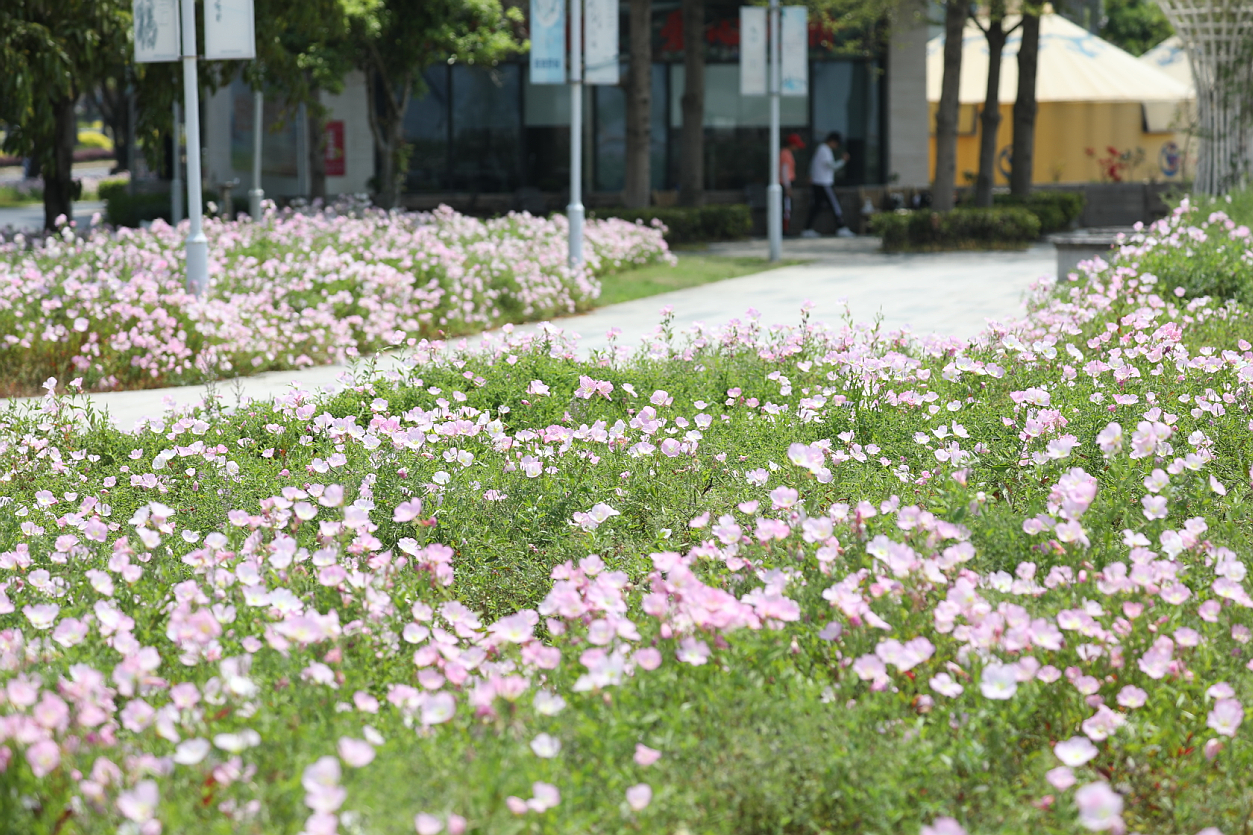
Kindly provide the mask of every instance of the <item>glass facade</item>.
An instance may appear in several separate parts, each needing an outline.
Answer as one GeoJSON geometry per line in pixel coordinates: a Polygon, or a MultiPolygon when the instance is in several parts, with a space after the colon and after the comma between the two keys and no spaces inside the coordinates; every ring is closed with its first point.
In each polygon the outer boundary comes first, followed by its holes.
{"type": "MultiPolygon", "coordinates": [[[[531,85],[525,63],[518,60],[489,67],[443,65],[427,70],[425,94],[413,98],[406,115],[406,140],[412,145],[406,188],[412,192],[456,191],[482,193],[510,192],[526,187],[552,192],[566,191],[569,181],[570,88],[565,85],[531,85]]],[[[804,176],[812,151],[829,131],[841,131],[851,160],[836,185],[882,184],[886,177],[882,58],[842,58],[833,53],[824,33],[810,26],[809,96],[781,98],[781,133],[800,133],[808,148],[797,154],[798,171],[804,176]]],[[[768,178],[769,98],[739,95],[738,5],[709,0],[704,124],[706,189],[736,189],[765,184],[768,178]]],[[[653,189],[677,189],[684,80],[683,37],[678,1],[654,0],[654,63],[652,71],[650,171],[653,189]]],[[[625,94],[623,86],[588,85],[584,101],[586,182],[591,191],[611,192],[623,189],[625,170],[625,94]]],[[[621,54],[627,51],[624,5],[621,54]]]]}

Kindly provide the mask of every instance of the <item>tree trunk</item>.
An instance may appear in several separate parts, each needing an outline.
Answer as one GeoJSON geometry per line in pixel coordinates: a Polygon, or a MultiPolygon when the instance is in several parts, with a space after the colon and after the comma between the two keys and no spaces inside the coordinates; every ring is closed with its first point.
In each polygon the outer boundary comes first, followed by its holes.
{"type": "Polygon", "coordinates": [[[325,119],[320,107],[314,102],[306,107],[308,136],[310,183],[310,200],[326,198],[325,132],[325,119]]]}
{"type": "Polygon", "coordinates": [[[412,91],[412,79],[406,79],[398,89],[393,88],[386,82],[377,65],[365,67],[368,105],[367,110],[368,120],[379,161],[377,184],[376,206],[390,210],[398,205],[401,188],[401,179],[406,173],[408,153],[403,140],[404,128],[404,116],[412,91]]]}
{"type": "Polygon", "coordinates": [[[650,159],[651,141],[651,0],[630,0],[630,51],[626,90],[626,134],[625,179],[623,197],[624,204],[631,208],[647,207],[650,203],[651,183],[650,159]]]}
{"type": "Polygon", "coordinates": [[[956,176],[958,119],[960,106],[959,93],[963,33],[969,9],[969,0],[949,0],[946,4],[945,25],[945,38],[941,95],[936,117],[936,146],[935,180],[933,184],[932,207],[945,212],[953,207],[956,176]]]}
{"type": "Polygon", "coordinates": [[[53,103],[55,139],[50,155],[44,156],[44,194],[45,228],[51,230],[56,228],[56,219],[63,214],[69,222],[73,220],[73,200],[77,195],[77,189],[72,176],[73,154],[76,136],[75,98],[71,97],[53,103]]]}
{"type": "Polygon", "coordinates": [[[1018,86],[1013,112],[1013,128],[1011,170],[1011,193],[1016,196],[1025,197],[1030,193],[1033,179],[1034,134],[1037,110],[1036,91],[1040,27],[1039,9],[1024,8],[1020,49],[1018,53],[1018,86]]]}
{"type": "Polygon", "coordinates": [[[698,206],[704,203],[704,128],[703,123],[705,88],[705,0],[682,0],[682,16],[683,20],[685,83],[681,101],[683,118],[680,141],[680,204],[686,206],[698,206]]]}
{"type": "Polygon", "coordinates": [[[979,165],[975,191],[975,206],[987,208],[993,205],[992,197],[995,173],[998,132],[1001,117],[999,107],[999,89],[1003,49],[1009,33],[1004,29],[1003,4],[996,4],[1002,7],[993,9],[995,16],[989,19],[988,28],[985,32],[989,51],[989,65],[984,107],[981,115],[979,165]]]}

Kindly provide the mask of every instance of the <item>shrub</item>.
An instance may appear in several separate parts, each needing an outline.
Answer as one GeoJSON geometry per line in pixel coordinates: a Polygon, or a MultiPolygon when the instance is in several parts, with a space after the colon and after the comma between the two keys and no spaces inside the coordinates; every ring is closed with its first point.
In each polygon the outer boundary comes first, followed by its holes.
{"type": "Polygon", "coordinates": [[[988,209],[958,208],[944,213],[927,210],[903,210],[875,215],[871,221],[872,233],[881,236],[885,252],[999,249],[1015,249],[1025,247],[1039,236],[1040,222],[1032,212],[1021,208],[998,208],[988,209]]]}
{"type": "Polygon", "coordinates": [[[1019,207],[1027,209],[1040,220],[1040,234],[1049,234],[1070,229],[1083,212],[1086,202],[1085,195],[1081,192],[1036,190],[1032,192],[1025,199],[1011,194],[997,194],[993,196],[994,207],[1019,207]]]}
{"type": "Polygon", "coordinates": [[[171,218],[171,196],[167,193],[129,193],[126,180],[109,180],[101,183],[98,188],[99,199],[105,202],[105,220],[110,226],[137,228],[143,223],[161,219],[168,222],[171,218]]]}
{"type": "Polygon", "coordinates": [[[751,213],[747,204],[727,204],[696,207],[656,207],[640,209],[615,208],[611,209],[598,209],[591,213],[590,217],[617,218],[649,224],[659,220],[664,226],[665,241],[671,245],[743,238],[751,234],[752,224],[751,213]]]}

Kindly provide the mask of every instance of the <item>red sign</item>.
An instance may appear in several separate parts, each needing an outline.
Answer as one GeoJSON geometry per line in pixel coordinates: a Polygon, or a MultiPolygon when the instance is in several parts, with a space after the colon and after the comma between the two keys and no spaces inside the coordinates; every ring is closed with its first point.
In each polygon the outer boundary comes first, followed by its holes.
{"type": "Polygon", "coordinates": [[[345,141],[344,121],[328,121],[325,126],[324,160],[325,166],[325,172],[327,176],[344,176],[346,172],[345,141]]]}

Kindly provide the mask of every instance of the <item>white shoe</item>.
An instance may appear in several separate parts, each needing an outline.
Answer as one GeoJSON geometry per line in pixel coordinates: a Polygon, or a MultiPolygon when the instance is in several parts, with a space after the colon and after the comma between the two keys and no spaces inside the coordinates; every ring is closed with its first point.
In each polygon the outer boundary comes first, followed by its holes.
{"type": "Polygon", "coordinates": [[[842,227],[837,230],[836,234],[838,237],[849,238],[858,237],[852,230],[847,227],[842,227]]]}
{"type": "Polygon", "coordinates": [[[806,229],[801,232],[801,237],[806,238],[818,238],[820,237],[819,233],[812,229],[806,229]]]}

